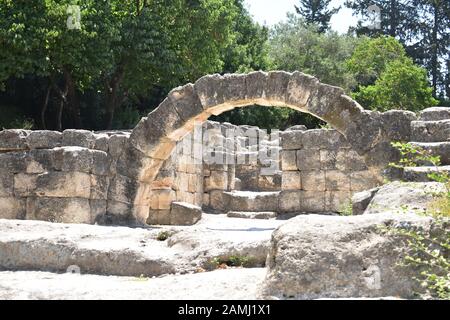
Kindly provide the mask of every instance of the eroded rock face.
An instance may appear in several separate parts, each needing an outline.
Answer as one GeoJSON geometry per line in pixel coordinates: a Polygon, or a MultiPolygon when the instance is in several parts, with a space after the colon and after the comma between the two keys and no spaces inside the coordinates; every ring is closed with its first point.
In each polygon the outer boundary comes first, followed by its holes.
{"type": "Polygon", "coordinates": [[[397,296],[395,297],[411,298],[414,292],[421,291],[413,277],[419,271],[397,266],[406,244],[397,237],[383,232],[383,227],[400,224],[429,229],[432,219],[413,215],[400,215],[389,213],[384,214],[342,217],[338,216],[327,217],[316,215],[295,217],[280,227],[272,234],[271,246],[267,260],[268,272],[260,293],[263,298],[300,299],[397,296]]]}
{"type": "Polygon", "coordinates": [[[423,213],[435,198],[437,194],[441,194],[445,192],[445,187],[443,184],[435,182],[403,182],[397,181],[381,186],[370,202],[363,214],[374,214],[388,211],[400,213],[410,212],[423,213]]]}

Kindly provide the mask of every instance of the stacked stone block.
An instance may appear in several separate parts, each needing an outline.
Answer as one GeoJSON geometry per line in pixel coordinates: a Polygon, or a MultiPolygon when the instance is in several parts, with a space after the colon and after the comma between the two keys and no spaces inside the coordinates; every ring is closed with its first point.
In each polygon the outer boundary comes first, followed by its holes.
{"type": "Polygon", "coordinates": [[[281,136],[282,146],[281,156],[282,182],[279,205],[279,211],[284,212],[339,212],[343,210],[345,205],[349,203],[352,193],[372,188],[377,184],[377,180],[368,170],[363,160],[351,147],[343,136],[335,130],[316,129],[314,130],[291,130],[283,132],[281,136]]]}

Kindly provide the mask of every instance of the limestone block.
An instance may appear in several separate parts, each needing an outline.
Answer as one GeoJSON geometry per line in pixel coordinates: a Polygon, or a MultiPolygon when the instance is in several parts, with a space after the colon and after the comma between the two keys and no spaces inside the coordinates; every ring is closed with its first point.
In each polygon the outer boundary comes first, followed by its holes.
{"type": "Polygon", "coordinates": [[[366,170],[364,171],[358,171],[352,172],[350,176],[351,190],[357,192],[370,189],[375,188],[379,183],[377,179],[370,171],[366,170]]]}
{"type": "Polygon", "coordinates": [[[174,202],[171,204],[170,219],[170,225],[192,225],[196,223],[200,220],[202,215],[202,211],[200,207],[190,203],[182,202],[174,202]]]}
{"type": "Polygon", "coordinates": [[[302,190],[303,189],[309,191],[325,191],[326,189],[325,175],[325,171],[317,170],[309,170],[307,171],[301,171],[302,190]]]}
{"type": "Polygon", "coordinates": [[[280,170],[271,175],[258,175],[258,189],[262,191],[279,191],[281,187],[282,178],[280,170]]]}
{"type": "Polygon", "coordinates": [[[27,200],[27,207],[26,220],[41,220],[50,222],[65,223],[85,223],[89,224],[91,221],[91,213],[89,199],[75,198],[65,198],[29,197],[27,200]]]}
{"type": "Polygon", "coordinates": [[[112,161],[112,158],[106,152],[102,151],[95,150],[91,150],[92,156],[92,168],[91,173],[95,174],[96,175],[107,175],[110,173],[110,169],[112,161]]]}
{"type": "Polygon", "coordinates": [[[0,131],[0,151],[7,151],[24,150],[29,149],[26,142],[26,138],[30,131],[26,130],[18,129],[6,129],[0,131]]]}
{"type": "Polygon", "coordinates": [[[228,180],[228,176],[227,172],[221,171],[211,171],[211,175],[205,179],[205,189],[206,191],[215,190],[227,190],[228,180]]]}
{"type": "Polygon", "coordinates": [[[36,174],[28,174],[21,173],[14,175],[14,195],[17,197],[25,197],[35,195],[35,193],[37,186],[37,179],[38,175],[36,174]]]}
{"type": "Polygon", "coordinates": [[[207,207],[208,206],[210,205],[210,197],[209,193],[203,193],[202,202],[203,202],[202,205],[207,207]]]}
{"type": "Polygon", "coordinates": [[[187,191],[193,193],[197,191],[197,182],[196,175],[194,174],[188,174],[188,186],[187,191]]]}
{"type": "Polygon", "coordinates": [[[302,107],[306,107],[307,102],[311,94],[315,91],[317,86],[319,82],[317,78],[304,74],[300,72],[296,71],[292,75],[289,82],[287,90],[287,103],[291,105],[302,107]]]}
{"type": "Polygon", "coordinates": [[[89,201],[91,218],[90,216],[90,223],[93,224],[102,222],[102,224],[105,224],[105,217],[107,210],[107,200],[92,199],[90,200],[89,201]]]}
{"type": "MultiPolygon", "coordinates": [[[[108,199],[107,204],[107,211],[105,216],[103,217],[100,216],[97,220],[97,223],[102,224],[108,225],[115,224],[123,224],[131,220],[132,214],[132,206],[128,203],[112,200],[108,199]]],[[[148,210],[147,213],[148,215],[148,210]]]]}
{"type": "Polygon", "coordinates": [[[281,166],[283,171],[296,171],[297,169],[296,155],[296,151],[295,150],[289,151],[291,150],[283,150],[281,153],[281,166]]]}
{"type": "Polygon", "coordinates": [[[300,190],[301,188],[301,176],[299,171],[288,171],[282,173],[282,190],[300,190]]]}
{"type": "Polygon", "coordinates": [[[338,167],[336,165],[337,163],[337,159],[338,151],[336,150],[321,149],[320,152],[320,168],[323,170],[334,170],[338,167]]]}
{"type": "Polygon", "coordinates": [[[108,191],[108,200],[112,200],[124,203],[131,204],[133,201],[136,194],[137,189],[138,185],[137,185],[136,181],[128,177],[117,174],[110,180],[110,185],[108,191]]]}
{"type": "Polygon", "coordinates": [[[212,209],[224,212],[228,207],[229,205],[229,198],[225,196],[223,191],[221,190],[211,190],[209,194],[210,194],[210,206],[212,209]]]}
{"type": "Polygon", "coordinates": [[[30,131],[29,135],[25,138],[29,149],[51,149],[56,147],[60,147],[62,142],[62,133],[57,131],[41,130],[34,131],[30,131]]]}
{"type": "Polygon", "coordinates": [[[352,214],[355,215],[360,215],[364,213],[370,202],[373,198],[379,189],[380,188],[376,188],[372,189],[354,193],[351,199],[352,205],[352,214]]]}
{"type": "Polygon", "coordinates": [[[147,224],[152,225],[170,225],[170,211],[169,209],[163,210],[155,210],[151,209],[150,211],[149,209],[149,215],[147,220],[147,224]]]}
{"type": "Polygon", "coordinates": [[[344,94],[344,89],[321,83],[316,86],[316,90],[313,91],[310,96],[307,103],[307,110],[312,114],[328,122],[333,125],[336,118],[339,118],[340,114],[343,110],[339,106],[339,97],[344,94]]]}
{"type": "Polygon", "coordinates": [[[106,200],[107,199],[109,184],[109,177],[107,176],[90,175],[91,187],[90,195],[90,199],[106,200]]]}
{"type": "Polygon", "coordinates": [[[246,96],[248,100],[260,99],[264,97],[267,85],[268,74],[265,72],[259,71],[255,71],[257,72],[251,72],[247,74],[246,81],[246,96]]]}
{"type": "Polygon", "coordinates": [[[23,219],[25,215],[26,211],[26,204],[25,199],[21,198],[13,197],[0,197],[0,219],[23,219]]]}
{"type": "Polygon", "coordinates": [[[95,145],[95,134],[91,131],[85,130],[69,129],[65,129],[62,134],[62,146],[76,146],[90,149],[94,149],[95,145]]]}
{"type": "Polygon", "coordinates": [[[285,105],[288,86],[291,77],[291,73],[283,71],[272,71],[268,73],[266,92],[266,98],[272,101],[276,105],[280,106],[285,105]]]}
{"type": "Polygon", "coordinates": [[[49,172],[35,175],[25,174],[16,174],[14,178],[14,192],[16,196],[28,196],[57,197],[63,198],[70,197],[89,198],[91,190],[91,179],[89,174],[78,172],[49,172]]]}
{"type": "Polygon", "coordinates": [[[108,152],[109,135],[102,133],[99,134],[95,134],[95,142],[94,149],[97,150],[101,151],[108,152]]]}
{"type": "Polygon", "coordinates": [[[57,170],[66,171],[76,171],[81,172],[90,173],[92,169],[93,159],[91,150],[83,147],[73,146],[68,147],[54,148],[54,165],[57,170]]]}
{"type": "Polygon", "coordinates": [[[231,102],[237,104],[244,102],[246,98],[246,74],[225,74],[223,77],[223,83],[222,81],[223,89],[223,98],[225,102],[231,102]]]}
{"type": "Polygon", "coordinates": [[[301,191],[300,195],[300,199],[302,211],[307,212],[317,213],[318,212],[325,212],[325,192],[323,191],[301,191]]]}
{"type": "Polygon", "coordinates": [[[288,128],[284,130],[287,131],[305,131],[309,129],[304,125],[293,125],[295,126],[288,127],[288,128]]]}
{"type": "Polygon", "coordinates": [[[358,113],[358,115],[353,117],[352,121],[347,122],[346,125],[344,134],[347,140],[354,150],[361,154],[363,154],[374,148],[382,139],[383,131],[383,121],[379,112],[365,110],[358,113]]]}
{"type": "Polygon", "coordinates": [[[187,85],[173,89],[168,95],[168,99],[170,100],[174,107],[177,112],[184,121],[188,121],[197,116],[203,112],[203,108],[199,98],[196,92],[193,84],[187,84],[187,85]]]}
{"type": "Polygon", "coordinates": [[[297,131],[285,131],[281,133],[281,145],[283,150],[292,150],[299,149],[303,148],[303,135],[305,131],[299,131],[295,130],[297,131]]]}
{"type": "Polygon", "coordinates": [[[108,152],[113,158],[117,159],[119,156],[124,150],[125,145],[128,139],[128,137],[124,135],[112,135],[109,137],[108,144],[108,152]]]}
{"type": "Polygon", "coordinates": [[[14,186],[14,174],[0,167],[0,197],[8,197],[13,196],[14,186]]]}
{"type": "Polygon", "coordinates": [[[166,210],[170,209],[171,202],[172,202],[176,200],[176,194],[174,190],[170,189],[160,189],[156,190],[153,190],[153,191],[158,202],[158,209],[161,210],[166,210]]]}
{"type": "Polygon", "coordinates": [[[367,170],[367,167],[363,158],[359,155],[353,149],[342,148],[337,151],[336,158],[336,169],[347,172],[352,171],[360,171],[367,170]]]}
{"type": "Polygon", "coordinates": [[[51,149],[35,149],[30,151],[26,153],[26,158],[25,160],[26,168],[24,171],[27,173],[42,173],[56,169],[55,162],[55,150],[51,149]]]}
{"type": "Polygon", "coordinates": [[[432,107],[424,109],[420,113],[419,120],[424,121],[436,121],[450,119],[450,108],[448,107],[432,107]]]}
{"type": "Polygon", "coordinates": [[[204,110],[206,110],[210,108],[224,103],[223,80],[222,76],[218,74],[214,74],[212,75],[207,75],[199,79],[195,83],[195,90],[199,98],[204,110]]]}
{"type": "Polygon", "coordinates": [[[27,163],[26,164],[27,157],[27,153],[23,152],[10,152],[6,153],[0,153],[0,168],[5,172],[15,173],[22,172],[26,171],[27,163]]]}
{"type": "Polygon", "coordinates": [[[351,192],[349,191],[326,191],[325,196],[325,209],[326,211],[335,212],[343,212],[346,208],[346,207],[351,205],[351,192]]]}
{"type": "Polygon", "coordinates": [[[297,190],[296,191],[292,190],[290,191],[284,190],[286,191],[281,191],[279,197],[279,208],[280,212],[297,212],[301,211],[301,204],[300,199],[301,195],[301,191],[297,190]]]}
{"type": "Polygon", "coordinates": [[[382,117],[384,125],[384,129],[390,139],[396,141],[411,141],[411,122],[417,119],[417,117],[414,112],[410,111],[400,110],[390,110],[382,114],[382,117]]]}
{"type": "Polygon", "coordinates": [[[300,149],[302,150],[298,150],[296,155],[297,157],[297,168],[300,170],[313,170],[320,169],[321,167],[320,154],[320,150],[318,149],[300,149]]]}
{"type": "Polygon", "coordinates": [[[328,170],[325,172],[326,186],[326,190],[329,191],[350,191],[350,175],[347,173],[337,170],[328,170]]]}

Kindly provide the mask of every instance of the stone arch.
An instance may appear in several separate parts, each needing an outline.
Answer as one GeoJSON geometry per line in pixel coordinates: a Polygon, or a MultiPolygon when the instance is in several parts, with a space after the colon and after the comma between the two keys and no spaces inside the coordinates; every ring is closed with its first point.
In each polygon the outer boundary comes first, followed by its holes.
{"type": "Polygon", "coordinates": [[[376,171],[389,160],[389,155],[374,157],[380,150],[389,148],[389,140],[381,113],[365,110],[355,101],[345,94],[342,88],[320,83],[317,78],[297,71],[292,73],[281,71],[264,72],[260,71],[247,74],[206,75],[194,83],[173,89],[157,108],[141,120],[133,130],[130,137],[130,144],[118,164],[118,174],[135,180],[129,188],[128,196],[132,206],[133,215],[139,222],[145,222],[148,215],[148,204],[153,182],[164,160],[169,157],[177,142],[192,130],[196,121],[205,122],[210,115],[217,115],[232,109],[256,104],[266,106],[285,106],[320,118],[345,136],[356,152],[365,157],[370,168],[376,171]]]}

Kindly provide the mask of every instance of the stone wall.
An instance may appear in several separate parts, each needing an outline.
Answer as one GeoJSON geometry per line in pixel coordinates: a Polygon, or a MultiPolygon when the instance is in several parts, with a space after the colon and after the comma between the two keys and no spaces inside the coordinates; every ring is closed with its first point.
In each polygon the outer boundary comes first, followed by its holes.
{"type": "Polygon", "coordinates": [[[108,132],[95,134],[89,131],[81,130],[66,130],[62,133],[53,131],[0,130],[0,218],[40,220],[73,223],[127,223],[128,217],[112,216],[107,214],[113,204],[107,202],[109,192],[109,198],[114,198],[120,201],[120,191],[110,188],[110,181],[114,177],[118,159],[127,142],[129,132],[108,132]]]}
{"type": "Polygon", "coordinates": [[[295,130],[283,132],[281,136],[282,149],[281,153],[282,183],[279,204],[280,212],[342,212],[349,203],[353,193],[372,188],[377,185],[377,178],[368,170],[363,158],[354,151],[346,140],[344,136],[335,130],[317,129],[313,130],[295,130]]]}

